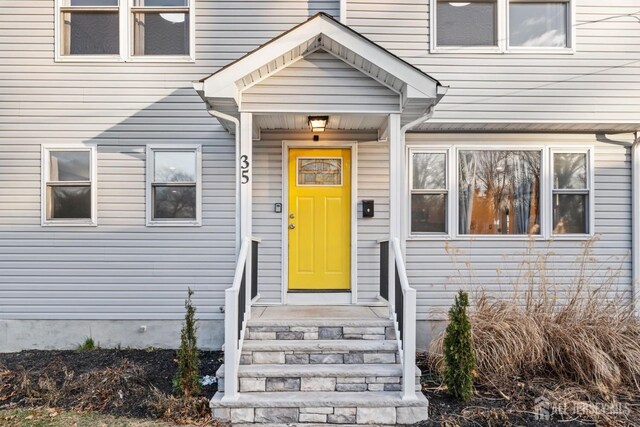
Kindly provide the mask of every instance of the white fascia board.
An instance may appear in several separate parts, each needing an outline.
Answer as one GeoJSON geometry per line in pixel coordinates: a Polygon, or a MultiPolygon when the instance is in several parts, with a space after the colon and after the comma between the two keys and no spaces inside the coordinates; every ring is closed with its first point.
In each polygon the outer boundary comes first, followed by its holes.
{"type": "Polygon", "coordinates": [[[437,82],[410,65],[371,42],[352,33],[343,27],[323,16],[318,16],[283,35],[279,38],[255,51],[204,80],[204,91],[205,97],[228,98],[237,98],[238,92],[235,82],[239,76],[245,76],[285,53],[319,35],[324,35],[328,37],[413,87],[419,87],[423,89],[411,91],[420,98],[437,98],[437,82]]]}

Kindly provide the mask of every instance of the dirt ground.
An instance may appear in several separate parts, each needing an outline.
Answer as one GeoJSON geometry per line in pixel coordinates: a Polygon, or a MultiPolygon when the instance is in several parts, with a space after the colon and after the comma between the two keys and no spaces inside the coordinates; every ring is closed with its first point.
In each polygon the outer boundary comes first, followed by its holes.
{"type": "MultiPolygon", "coordinates": [[[[0,425],[13,427],[34,426],[60,427],[73,426],[108,426],[163,427],[181,424],[214,426],[208,408],[208,401],[217,391],[216,383],[204,387],[201,396],[187,401],[172,396],[172,379],[177,367],[174,350],[112,350],[99,349],[90,351],[29,351],[0,355],[0,425]]],[[[418,427],[496,426],[525,426],[538,427],[563,425],[568,427],[598,425],[615,427],[640,426],[640,419],[636,412],[640,406],[640,398],[622,402],[632,413],[619,416],[593,416],[581,407],[576,411],[569,408],[561,415],[551,414],[550,420],[536,420],[535,398],[550,391],[558,394],[558,387],[538,381],[516,381],[503,385],[499,389],[478,387],[474,399],[466,405],[453,401],[440,386],[436,377],[426,366],[420,366],[423,370],[423,391],[430,401],[430,419],[418,427]]],[[[201,374],[213,376],[222,362],[222,352],[200,352],[201,374]]]]}

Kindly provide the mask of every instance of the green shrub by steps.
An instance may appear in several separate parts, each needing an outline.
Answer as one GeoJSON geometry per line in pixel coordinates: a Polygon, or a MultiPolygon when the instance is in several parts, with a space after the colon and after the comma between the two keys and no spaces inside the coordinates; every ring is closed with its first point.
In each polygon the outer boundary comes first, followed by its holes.
{"type": "Polygon", "coordinates": [[[199,381],[200,375],[199,371],[200,365],[198,354],[196,331],[197,331],[197,321],[195,317],[196,310],[192,303],[193,290],[188,289],[188,297],[185,301],[185,319],[181,333],[181,342],[180,347],[177,353],[178,359],[178,369],[173,381],[174,393],[187,397],[191,397],[199,394],[201,390],[201,386],[199,381]]]}
{"type": "Polygon", "coordinates": [[[471,325],[467,313],[469,303],[468,296],[465,292],[461,291],[456,295],[454,304],[449,311],[449,323],[446,329],[443,346],[444,360],[444,368],[443,377],[449,393],[458,400],[467,401],[471,399],[473,392],[473,385],[476,361],[471,332],[471,325]]]}

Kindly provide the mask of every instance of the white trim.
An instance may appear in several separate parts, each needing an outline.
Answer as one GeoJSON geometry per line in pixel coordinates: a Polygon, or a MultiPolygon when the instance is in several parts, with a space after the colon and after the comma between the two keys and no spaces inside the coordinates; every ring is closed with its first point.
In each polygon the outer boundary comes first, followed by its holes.
{"type": "Polygon", "coordinates": [[[631,149],[632,159],[632,260],[632,295],[636,316],[640,311],[640,140],[636,131],[634,142],[631,149]]]}
{"type": "Polygon", "coordinates": [[[348,4],[348,0],[340,0],[340,22],[344,25],[348,25],[347,20],[348,4]]]}
{"type": "Polygon", "coordinates": [[[55,0],[54,11],[54,62],[71,62],[80,63],[129,62],[152,63],[194,63],[196,59],[196,15],[195,0],[189,0],[189,6],[180,9],[188,9],[189,21],[189,55],[159,55],[133,56],[133,49],[134,40],[133,33],[133,27],[134,23],[131,17],[134,0],[119,0],[118,6],[94,7],[75,7],[82,10],[113,8],[118,9],[119,21],[118,35],[119,39],[119,53],[114,55],[64,55],[62,51],[62,45],[63,29],[61,20],[62,8],[73,8],[73,6],[62,6],[63,0],[55,0]]]}
{"type": "Polygon", "coordinates": [[[429,24],[430,28],[429,41],[430,54],[468,54],[473,53],[492,54],[539,54],[562,55],[572,55],[576,53],[576,33],[575,29],[576,19],[576,0],[496,0],[496,29],[497,45],[493,46],[437,46],[437,0],[430,0],[429,8],[430,12],[429,24]],[[563,3],[568,3],[567,14],[567,46],[563,47],[542,46],[538,47],[509,46],[509,4],[512,2],[563,3]]]}
{"type": "MultiPolygon", "coordinates": [[[[357,161],[357,142],[340,142],[328,141],[326,142],[283,140],[282,145],[282,202],[283,206],[282,225],[282,271],[281,298],[282,304],[290,304],[288,296],[301,293],[299,292],[288,293],[288,267],[289,262],[288,258],[289,250],[288,252],[289,188],[289,150],[292,148],[323,148],[334,149],[347,148],[351,150],[351,240],[350,284],[351,304],[357,304],[357,234],[358,230],[357,217],[357,191],[358,187],[357,172],[358,168],[357,161]]],[[[328,304],[332,304],[329,300],[328,304]]]]}
{"type": "Polygon", "coordinates": [[[292,305],[350,305],[354,304],[352,301],[352,294],[349,292],[287,292],[287,304],[292,305]]]}
{"type": "Polygon", "coordinates": [[[146,226],[151,227],[196,227],[202,225],[202,148],[201,144],[149,144],[146,148],[146,178],[145,182],[146,226]],[[182,152],[194,152],[196,155],[196,219],[175,219],[153,220],[153,202],[152,187],[154,172],[154,158],[153,153],[157,151],[182,152]]]}
{"type": "Polygon", "coordinates": [[[79,144],[41,144],[41,226],[46,227],[71,226],[73,227],[84,226],[94,227],[98,225],[97,216],[97,146],[94,144],[89,145],[79,144]],[[49,157],[51,151],[88,151],[90,154],[90,179],[91,201],[91,219],[47,219],[47,184],[50,171],[50,166],[49,157]]]}

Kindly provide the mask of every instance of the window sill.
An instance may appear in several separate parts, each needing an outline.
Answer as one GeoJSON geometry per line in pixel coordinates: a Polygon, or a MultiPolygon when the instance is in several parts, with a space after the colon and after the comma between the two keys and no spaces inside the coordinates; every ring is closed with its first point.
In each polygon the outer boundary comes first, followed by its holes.
{"type": "Polygon", "coordinates": [[[567,55],[572,55],[576,53],[575,49],[571,48],[558,48],[530,47],[510,47],[506,49],[485,47],[479,48],[461,46],[459,47],[437,47],[429,49],[431,54],[511,54],[532,54],[567,55]]]}
{"type": "Polygon", "coordinates": [[[125,62],[132,63],[195,63],[195,58],[188,56],[163,56],[160,55],[156,56],[140,56],[132,57],[128,58],[125,62]]]}
{"type": "Polygon", "coordinates": [[[201,227],[202,225],[200,221],[147,221],[146,226],[149,227],[201,227]]]}
{"type": "Polygon", "coordinates": [[[57,56],[54,62],[59,63],[194,63],[196,62],[195,58],[188,56],[161,56],[133,57],[126,59],[120,56],[104,56],[82,55],[71,55],[67,56],[57,56]]]}
{"type": "Polygon", "coordinates": [[[459,46],[453,46],[449,47],[433,47],[430,49],[430,53],[435,54],[467,54],[480,53],[484,54],[489,53],[501,53],[505,52],[498,47],[481,47],[459,46]]]}
{"type": "Polygon", "coordinates": [[[562,55],[572,55],[576,53],[575,49],[571,48],[563,48],[525,47],[508,47],[503,53],[510,54],[539,54],[562,55]]]}
{"type": "Polygon", "coordinates": [[[97,227],[97,222],[95,221],[85,222],[87,221],[43,221],[41,224],[42,227],[97,227]]]}
{"type": "Polygon", "coordinates": [[[491,241],[500,242],[513,241],[518,242],[531,241],[542,242],[565,241],[587,241],[593,239],[595,235],[583,234],[574,234],[572,235],[555,235],[547,237],[541,236],[537,236],[533,237],[529,236],[515,236],[507,235],[499,236],[487,235],[465,236],[436,235],[430,236],[411,235],[407,237],[407,241],[448,241],[455,242],[478,241],[491,241]]]}
{"type": "Polygon", "coordinates": [[[103,63],[107,62],[116,63],[121,63],[125,62],[123,58],[119,55],[108,56],[84,55],[66,55],[64,56],[56,56],[55,61],[57,63],[103,63]]]}

